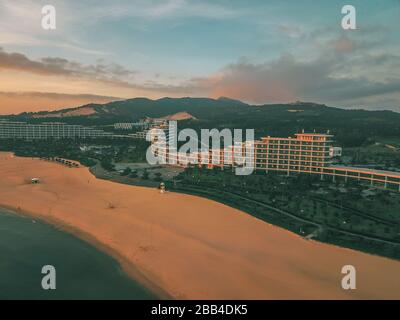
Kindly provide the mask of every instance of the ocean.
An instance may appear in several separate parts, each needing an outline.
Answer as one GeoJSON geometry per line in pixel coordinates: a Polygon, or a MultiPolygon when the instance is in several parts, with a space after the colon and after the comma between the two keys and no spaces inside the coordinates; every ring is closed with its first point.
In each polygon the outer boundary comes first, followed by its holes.
{"type": "Polygon", "coordinates": [[[19,216],[6,210],[0,209],[0,299],[42,299],[46,300],[58,299],[157,299],[157,297],[141,285],[130,279],[121,269],[117,261],[89,244],[67,233],[63,232],[48,224],[29,218],[19,216]],[[56,290],[43,290],[41,283],[44,276],[41,272],[44,265],[51,265],[55,267],[56,273],[56,290]]]}

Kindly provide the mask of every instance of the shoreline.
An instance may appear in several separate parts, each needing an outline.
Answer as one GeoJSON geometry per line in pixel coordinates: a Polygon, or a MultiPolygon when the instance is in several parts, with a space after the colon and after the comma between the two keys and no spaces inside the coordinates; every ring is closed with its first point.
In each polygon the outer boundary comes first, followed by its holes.
{"type": "MultiPolygon", "coordinates": [[[[211,197],[208,195],[200,193],[196,191],[187,191],[183,189],[171,189],[166,192],[197,197],[213,201],[231,208],[239,210],[268,225],[277,228],[282,231],[287,232],[292,235],[300,238],[298,239],[305,239],[305,237],[285,227],[273,223],[254,214],[255,213],[238,205],[234,205],[217,197],[211,197]]],[[[307,240],[339,248],[345,250],[355,251],[371,255],[378,257],[396,261],[400,261],[400,259],[392,256],[379,254],[373,251],[358,248],[347,245],[342,245],[335,242],[324,241],[319,239],[312,238],[307,240]]],[[[157,188],[149,185],[140,184],[135,181],[132,183],[128,183],[118,180],[115,176],[107,177],[103,175],[97,175],[90,166],[89,171],[94,177],[100,180],[107,181],[119,184],[130,186],[144,187],[145,188],[152,189],[157,188]]],[[[369,237],[368,235],[351,233],[347,231],[334,230],[346,234],[350,234],[355,237],[369,237]]],[[[390,241],[380,238],[372,238],[377,241],[390,241]]],[[[309,223],[317,225],[318,224],[309,220],[309,223]]],[[[392,242],[390,244],[400,245],[400,244],[392,242]]],[[[276,208],[275,208],[275,210],[281,210],[276,208]]]]}
{"type": "Polygon", "coordinates": [[[400,262],[318,242],[308,241],[283,229],[266,223],[244,212],[221,203],[200,197],[171,192],[162,195],[154,189],[125,185],[96,178],[87,168],[71,169],[36,159],[15,157],[7,153],[0,153],[0,170],[3,176],[0,186],[0,206],[18,215],[40,220],[87,242],[115,259],[126,274],[162,299],[231,300],[262,299],[400,299],[400,273],[400,262]],[[353,293],[342,290],[340,286],[341,266],[353,264],[362,270],[360,276],[360,289],[353,293]],[[28,177],[41,177],[41,183],[35,186],[27,182],[28,177]]]}
{"type": "Polygon", "coordinates": [[[145,275],[132,263],[117,251],[96,239],[96,238],[74,226],[66,224],[58,219],[38,217],[35,214],[23,209],[4,205],[0,204],[0,208],[9,214],[27,218],[35,219],[51,226],[57,230],[71,235],[85,242],[114,259],[118,264],[122,271],[132,280],[137,282],[148,290],[162,300],[171,300],[174,298],[160,287],[149,279],[149,277],[145,275]]]}

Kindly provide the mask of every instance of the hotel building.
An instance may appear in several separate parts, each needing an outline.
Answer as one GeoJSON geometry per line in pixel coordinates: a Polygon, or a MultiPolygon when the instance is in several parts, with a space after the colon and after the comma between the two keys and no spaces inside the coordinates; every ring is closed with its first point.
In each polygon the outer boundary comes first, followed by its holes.
{"type": "Polygon", "coordinates": [[[77,138],[81,139],[92,138],[113,137],[113,134],[97,129],[76,125],[70,125],[63,123],[53,123],[31,124],[23,122],[16,122],[0,121],[0,139],[13,139],[34,140],[57,139],[66,139],[77,138]]]}
{"type": "Polygon", "coordinates": [[[372,185],[379,184],[386,188],[391,185],[400,191],[400,172],[394,172],[354,167],[333,165],[331,159],[342,156],[342,149],[333,145],[333,136],[329,134],[311,133],[299,133],[292,137],[285,138],[265,137],[253,142],[246,142],[227,147],[223,149],[211,149],[207,151],[201,151],[190,153],[184,153],[169,149],[167,144],[154,141],[152,146],[155,155],[163,157],[167,163],[186,167],[190,164],[205,165],[209,168],[217,167],[228,168],[242,166],[245,160],[247,166],[251,165],[255,170],[264,172],[275,171],[283,173],[287,175],[303,173],[320,175],[321,179],[330,176],[334,180],[338,177],[343,177],[346,181],[350,178],[369,181],[372,185]]]}
{"type": "Polygon", "coordinates": [[[320,173],[323,168],[331,164],[332,144],[332,135],[324,134],[308,134],[303,133],[295,135],[295,138],[279,138],[267,137],[255,142],[255,168],[261,170],[267,171],[272,170],[284,172],[288,174],[292,172],[315,173],[320,173]]]}
{"type": "Polygon", "coordinates": [[[140,123],[144,124],[144,130],[131,134],[129,134],[129,137],[135,139],[146,139],[148,132],[149,132],[153,129],[159,129],[164,131],[165,132],[169,132],[167,131],[168,127],[168,121],[164,119],[154,119],[148,118],[139,122],[140,123]]]}
{"type": "Polygon", "coordinates": [[[133,128],[134,128],[136,124],[134,123],[116,123],[113,125],[115,130],[133,130],[133,128]]]}

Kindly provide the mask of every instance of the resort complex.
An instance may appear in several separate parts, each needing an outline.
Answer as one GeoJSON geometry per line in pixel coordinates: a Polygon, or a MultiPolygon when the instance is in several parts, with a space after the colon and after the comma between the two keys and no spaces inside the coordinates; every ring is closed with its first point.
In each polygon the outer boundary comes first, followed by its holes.
{"type": "Polygon", "coordinates": [[[280,172],[287,175],[303,173],[310,174],[318,174],[321,178],[330,177],[334,180],[338,177],[343,177],[346,182],[350,178],[362,181],[368,181],[373,185],[400,190],[400,172],[388,171],[348,166],[336,165],[333,160],[342,155],[342,148],[333,146],[333,135],[326,133],[298,133],[291,137],[284,138],[267,136],[255,141],[248,141],[218,148],[209,148],[191,152],[182,152],[170,143],[171,137],[175,137],[177,128],[171,126],[167,120],[146,118],[137,123],[114,123],[114,128],[119,129],[130,130],[136,127],[142,128],[137,132],[123,135],[105,131],[98,128],[79,125],[74,125],[58,122],[48,122],[37,124],[31,124],[23,122],[0,121],[0,139],[38,140],[55,139],[91,139],[108,138],[143,139],[150,138],[152,151],[165,164],[185,167],[191,165],[205,166],[210,169],[214,167],[227,168],[250,167],[255,170],[267,172],[272,171],[280,172]]]}
{"type": "Polygon", "coordinates": [[[303,133],[287,138],[265,137],[253,142],[246,142],[229,146],[222,149],[211,149],[207,151],[202,151],[189,153],[177,151],[161,140],[153,141],[153,150],[154,154],[165,161],[165,163],[181,166],[186,166],[195,164],[204,165],[211,169],[215,167],[228,168],[244,166],[251,166],[254,170],[267,172],[276,171],[289,175],[298,173],[319,174],[322,180],[330,175],[334,181],[338,177],[344,177],[345,181],[351,178],[368,181],[373,185],[381,185],[385,188],[393,187],[400,191],[400,172],[395,172],[347,166],[334,165],[331,160],[342,155],[342,148],[333,146],[333,135],[317,133],[303,133]]]}

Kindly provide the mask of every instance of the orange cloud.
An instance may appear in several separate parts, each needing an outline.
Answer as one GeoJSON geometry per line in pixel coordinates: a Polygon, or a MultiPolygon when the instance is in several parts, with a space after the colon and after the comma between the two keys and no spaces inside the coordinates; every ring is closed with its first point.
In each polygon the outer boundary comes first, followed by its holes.
{"type": "Polygon", "coordinates": [[[47,110],[56,110],[65,108],[78,106],[91,103],[106,103],[112,101],[117,100],[119,98],[103,96],[98,96],[90,94],[79,94],[75,95],[52,93],[30,92],[23,92],[19,93],[9,92],[0,92],[0,114],[18,114],[22,112],[31,112],[47,110]]]}

